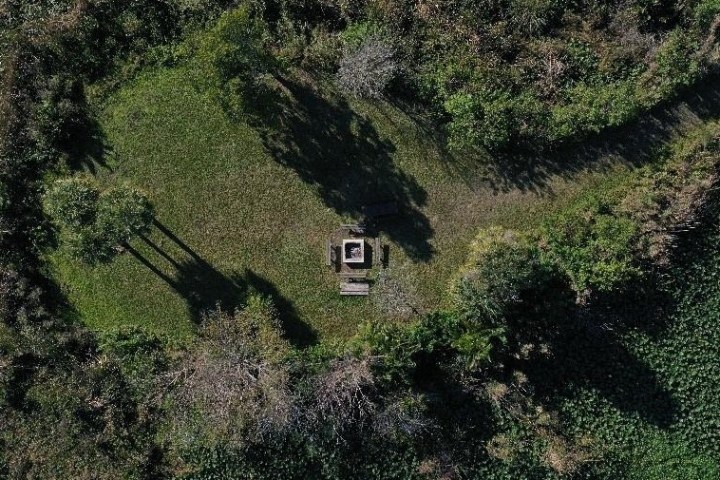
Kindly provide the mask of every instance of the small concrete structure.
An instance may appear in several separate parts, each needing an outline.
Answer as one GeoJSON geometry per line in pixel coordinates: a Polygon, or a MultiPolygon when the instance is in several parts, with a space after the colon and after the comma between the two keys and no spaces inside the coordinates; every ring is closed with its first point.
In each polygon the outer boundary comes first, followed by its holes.
{"type": "Polygon", "coordinates": [[[340,294],[344,296],[365,296],[369,295],[370,287],[369,283],[361,282],[344,282],[339,285],[341,289],[340,294]]]}
{"type": "Polygon", "coordinates": [[[365,261],[365,243],[363,239],[344,239],[342,243],[342,262],[348,264],[363,264],[365,261]]]}
{"type": "Polygon", "coordinates": [[[332,267],[340,280],[340,296],[369,296],[372,281],[369,277],[375,265],[386,266],[386,247],[382,246],[378,233],[363,224],[344,224],[327,238],[325,249],[325,265],[332,267]]]}

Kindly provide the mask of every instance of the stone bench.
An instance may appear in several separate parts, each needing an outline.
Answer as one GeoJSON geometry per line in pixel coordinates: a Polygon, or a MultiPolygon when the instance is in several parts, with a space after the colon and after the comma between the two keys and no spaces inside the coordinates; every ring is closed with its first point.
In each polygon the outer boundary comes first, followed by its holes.
{"type": "Polygon", "coordinates": [[[344,282],[340,284],[341,289],[340,294],[344,296],[365,296],[369,295],[370,284],[363,282],[344,282]]]}

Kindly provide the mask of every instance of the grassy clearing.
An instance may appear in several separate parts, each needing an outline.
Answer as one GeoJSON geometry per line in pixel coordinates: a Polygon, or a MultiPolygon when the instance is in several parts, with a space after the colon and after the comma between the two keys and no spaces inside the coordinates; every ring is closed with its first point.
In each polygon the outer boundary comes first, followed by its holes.
{"type": "Polygon", "coordinates": [[[400,202],[406,214],[383,224],[383,236],[391,244],[391,265],[409,264],[407,282],[415,283],[428,309],[442,306],[449,279],[466,258],[468,244],[480,227],[496,224],[518,229],[534,225],[547,213],[586,193],[626,179],[631,168],[623,158],[611,158],[566,172],[537,172],[523,180],[494,187],[484,180],[479,165],[464,165],[445,158],[425,130],[399,109],[387,104],[350,103],[329,91],[319,94],[302,81],[288,87],[294,99],[287,129],[270,133],[231,121],[213,99],[195,90],[188,72],[183,68],[150,70],[111,97],[102,108],[100,120],[107,142],[106,167],[97,170],[104,182],[128,182],[147,191],[156,207],[159,223],[147,240],[135,240],[133,249],[112,264],[91,269],[79,265],[59,252],[52,259],[57,278],[84,319],[98,331],[122,324],[138,324],[179,339],[190,338],[200,311],[220,301],[225,307],[238,306],[249,289],[274,295],[290,333],[301,342],[352,335],[358,323],[379,316],[367,299],[340,298],[337,278],[323,263],[325,238],[340,224],[359,217],[360,205],[392,198],[400,202]]]}

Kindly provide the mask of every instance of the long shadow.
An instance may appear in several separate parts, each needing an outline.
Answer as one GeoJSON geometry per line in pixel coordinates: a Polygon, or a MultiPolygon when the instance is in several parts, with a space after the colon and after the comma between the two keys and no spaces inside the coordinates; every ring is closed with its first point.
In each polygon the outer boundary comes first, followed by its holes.
{"type": "Polygon", "coordinates": [[[540,398],[549,398],[553,404],[560,398],[574,398],[579,387],[596,391],[619,410],[636,414],[648,422],[661,427],[668,427],[678,414],[678,406],[670,391],[663,386],[655,371],[628,349],[617,333],[609,330],[583,328],[577,326],[568,328],[553,343],[551,356],[532,356],[518,365],[533,383],[540,398]]]}
{"type": "Polygon", "coordinates": [[[85,170],[95,175],[100,168],[109,171],[113,170],[111,166],[107,163],[107,155],[113,152],[112,146],[107,139],[103,130],[98,121],[94,118],[89,116],[83,119],[82,125],[77,127],[83,131],[82,135],[74,135],[67,150],[68,156],[68,166],[75,171],[85,170]]]}
{"type": "MultiPolygon", "coordinates": [[[[508,335],[510,355],[504,355],[512,367],[525,373],[532,384],[539,399],[555,409],[559,408],[559,399],[576,397],[578,388],[593,390],[621,411],[633,413],[653,424],[662,427],[668,427],[677,416],[679,408],[670,391],[663,385],[655,371],[626,346],[627,341],[624,335],[631,330],[641,330],[657,335],[664,326],[662,311],[669,301],[663,293],[647,285],[625,295],[618,295],[582,308],[575,306],[569,296],[554,307],[549,300],[543,303],[538,299],[535,304],[541,306],[522,319],[522,326],[516,325],[510,329],[515,335],[508,335]],[[524,346],[545,344],[549,352],[537,348],[527,355],[513,358],[512,353],[520,351],[524,346]]],[[[548,292],[547,298],[559,295],[556,287],[548,292]]]]}
{"type": "Polygon", "coordinates": [[[184,258],[176,259],[144,235],[140,237],[145,244],[173,266],[174,272],[172,277],[157,272],[157,267],[148,267],[171,285],[186,300],[192,318],[199,321],[208,310],[218,307],[227,311],[232,311],[244,305],[247,295],[247,287],[242,277],[235,274],[225,275],[205,260],[161,223],[155,219],[154,224],[160,232],[187,254],[184,258]]]}
{"type": "Polygon", "coordinates": [[[148,249],[158,255],[169,268],[161,268],[132,246],[127,247],[128,252],[147,268],[173,288],[185,300],[190,315],[194,322],[199,323],[207,311],[217,308],[227,311],[233,311],[244,306],[250,294],[257,293],[271,297],[278,311],[284,334],[294,345],[301,347],[309,346],[317,342],[317,334],[308,324],[301,320],[291,301],[282,295],[270,281],[250,270],[246,270],[243,274],[233,273],[225,274],[205,260],[164,225],[156,220],[155,225],[158,231],[172,241],[184,254],[173,255],[146,236],[139,237],[148,249]]]}
{"type": "MultiPolygon", "coordinates": [[[[717,84],[719,76],[713,75],[707,80],[682,92],[677,96],[655,107],[646,113],[641,113],[638,119],[616,128],[609,128],[598,134],[582,137],[579,143],[568,143],[555,150],[543,152],[519,151],[491,154],[484,152],[474,159],[466,157],[462,168],[454,168],[461,175],[461,170],[477,172],[482,164],[489,170],[481,185],[499,192],[506,192],[513,189],[538,192],[547,191],[553,177],[570,177],[584,170],[592,169],[600,171],[618,161],[634,166],[641,165],[649,160],[674,137],[687,131],[689,127],[708,120],[720,118],[720,89],[717,84]]],[[[458,158],[454,157],[447,162],[451,165],[458,158]]]]}
{"type": "Polygon", "coordinates": [[[430,223],[420,209],[426,203],[427,194],[417,181],[396,167],[391,156],[395,149],[391,143],[381,138],[370,121],[354,112],[345,100],[334,94],[320,94],[310,86],[288,80],[280,80],[287,94],[274,113],[264,116],[271,119],[272,124],[257,125],[266,147],[277,162],[293,170],[305,182],[313,186],[326,205],[340,214],[362,218],[362,206],[392,200],[400,206],[400,214],[379,224],[387,235],[404,249],[411,258],[418,261],[429,261],[435,253],[429,241],[434,233],[430,223]]]}
{"type": "Polygon", "coordinates": [[[318,336],[316,331],[305,322],[301,320],[292,302],[282,295],[274,284],[265,278],[249,269],[246,268],[244,278],[250,291],[272,298],[278,311],[283,330],[287,338],[292,340],[293,344],[300,347],[312,346],[318,342],[318,336]]]}
{"type": "Polygon", "coordinates": [[[89,107],[82,84],[74,83],[67,87],[65,94],[74,106],[75,110],[71,115],[67,114],[58,121],[56,127],[61,131],[57,141],[57,148],[66,154],[68,166],[75,171],[85,170],[93,174],[97,173],[98,168],[112,170],[106,159],[108,153],[112,153],[112,148],[106,137],[105,133],[89,107]]]}

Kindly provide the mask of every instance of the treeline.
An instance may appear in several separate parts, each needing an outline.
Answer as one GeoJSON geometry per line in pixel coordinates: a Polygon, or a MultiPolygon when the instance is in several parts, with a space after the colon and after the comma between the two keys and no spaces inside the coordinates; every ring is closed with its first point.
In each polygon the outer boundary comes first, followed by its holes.
{"type": "Polygon", "coordinates": [[[361,1],[357,2],[274,0],[254,4],[269,27],[277,57],[304,69],[336,76],[340,85],[350,94],[370,97],[384,95],[390,100],[417,107],[443,127],[449,147],[466,155],[479,150],[501,151],[510,148],[542,149],[623,124],[701,78],[717,64],[717,19],[720,9],[714,0],[682,2],[660,1],[606,1],[526,0],[421,2],[406,0],[361,1]]]}
{"type": "Polygon", "coordinates": [[[122,62],[143,53],[152,45],[169,41],[180,32],[181,18],[191,21],[198,12],[184,11],[177,5],[162,1],[117,2],[83,1],[1,2],[0,11],[0,355],[0,478],[77,478],[160,477],[163,465],[152,436],[155,407],[134,397],[116,361],[104,355],[96,338],[74,320],[75,315],[46,275],[41,254],[56,243],[56,233],[43,212],[44,177],[53,172],[70,168],[85,155],[92,115],[85,100],[85,86],[117,70],[122,62]]]}
{"type": "Polygon", "coordinates": [[[718,17],[720,9],[714,0],[684,2],[656,1],[571,2],[563,0],[465,1],[420,2],[400,0],[346,2],[337,0],[252,0],[224,13],[215,27],[177,48],[156,52],[157,60],[173,62],[191,53],[204,62],[197,82],[221,90],[221,100],[231,116],[239,113],[246,119],[264,108],[263,120],[271,119],[283,89],[272,81],[292,74],[293,68],[332,80],[348,95],[369,98],[383,97],[423,117],[442,133],[440,141],[456,154],[503,158],[502,153],[543,150],[627,123],[716,70],[718,59],[718,17]]]}

